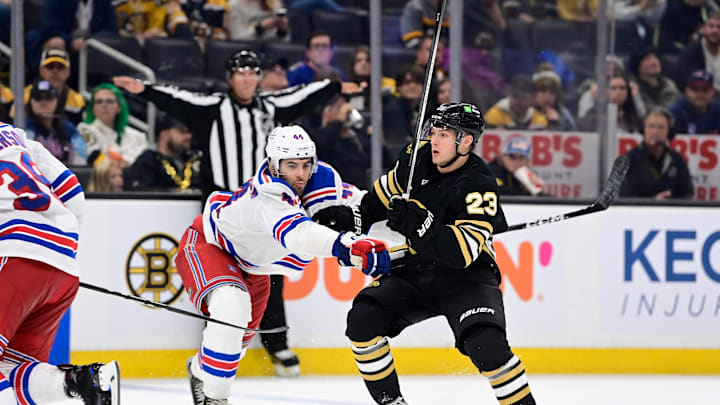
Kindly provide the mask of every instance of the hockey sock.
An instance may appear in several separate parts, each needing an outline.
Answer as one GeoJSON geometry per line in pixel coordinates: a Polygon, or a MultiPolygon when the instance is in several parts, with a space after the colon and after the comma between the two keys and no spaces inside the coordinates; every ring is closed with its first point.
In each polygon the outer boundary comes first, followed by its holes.
{"type": "Polygon", "coordinates": [[[49,403],[67,400],[69,397],[66,395],[64,386],[65,372],[50,364],[37,362],[25,362],[14,368],[8,377],[8,382],[13,388],[18,404],[23,405],[42,403],[49,403]]]}
{"type": "Polygon", "coordinates": [[[483,371],[483,375],[487,377],[495,393],[497,399],[500,405],[535,405],[534,399],[531,393],[524,367],[519,358],[514,355],[511,359],[499,368],[491,371],[483,371]]]}
{"type": "Polygon", "coordinates": [[[393,357],[387,337],[379,336],[365,342],[359,342],[351,341],[352,349],[358,368],[373,399],[379,404],[388,404],[402,397],[400,391],[398,379],[395,369],[393,357]]]}
{"type": "MultiPolygon", "coordinates": [[[[237,371],[238,365],[245,352],[245,345],[243,341],[243,331],[209,322],[203,333],[202,345],[197,356],[197,369],[195,364],[191,365],[194,374],[201,370],[197,375],[203,382],[203,389],[206,396],[215,399],[226,399],[229,395],[233,380],[237,371]]],[[[222,286],[213,291],[208,299],[208,309],[211,317],[241,326],[247,326],[251,317],[251,308],[250,295],[238,287],[222,286]]]]}

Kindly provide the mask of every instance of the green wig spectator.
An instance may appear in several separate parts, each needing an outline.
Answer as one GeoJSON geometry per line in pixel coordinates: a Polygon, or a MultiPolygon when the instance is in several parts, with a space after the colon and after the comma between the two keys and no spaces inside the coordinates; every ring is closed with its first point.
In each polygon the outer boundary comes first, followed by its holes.
{"type": "Polygon", "coordinates": [[[123,135],[128,124],[129,110],[127,103],[120,89],[110,83],[103,83],[98,85],[93,89],[91,98],[87,105],[85,123],[90,124],[96,119],[93,109],[95,102],[95,96],[98,91],[104,89],[112,91],[115,94],[120,111],[116,117],[114,122],[113,129],[117,132],[118,136],[117,143],[120,144],[123,135]]]}

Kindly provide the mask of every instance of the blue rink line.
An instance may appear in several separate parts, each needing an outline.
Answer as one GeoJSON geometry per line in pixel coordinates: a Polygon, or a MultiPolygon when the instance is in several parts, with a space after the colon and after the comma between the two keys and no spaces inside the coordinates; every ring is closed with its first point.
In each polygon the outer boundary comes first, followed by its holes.
{"type": "MultiPolygon", "coordinates": [[[[262,395],[251,394],[249,395],[243,395],[242,398],[249,399],[273,402],[287,402],[330,405],[366,405],[370,402],[339,402],[335,400],[312,399],[262,395]]],[[[184,393],[189,395],[190,393],[189,389],[184,389],[165,387],[156,387],[143,385],[125,384],[123,383],[121,387],[124,390],[128,390],[156,392],[178,393],[182,394],[184,393]]],[[[232,394],[230,400],[234,399],[232,394]]]]}

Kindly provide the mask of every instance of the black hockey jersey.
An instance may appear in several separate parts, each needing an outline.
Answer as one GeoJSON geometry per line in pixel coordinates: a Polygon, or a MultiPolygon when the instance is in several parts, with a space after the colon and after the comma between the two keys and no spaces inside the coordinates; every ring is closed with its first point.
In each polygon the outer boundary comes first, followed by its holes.
{"type": "MultiPolygon", "coordinates": [[[[435,216],[435,225],[440,227],[433,238],[421,246],[409,246],[410,255],[402,260],[404,265],[423,264],[435,264],[448,268],[491,268],[496,272],[495,254],[492,243],[494,233],[507,229],[507,224],[500,202],[496,180],[485,162],[475,154],[470,154],[468,161],[461,167],[453,172],[441,174],[431,159],[431,147],[423,141],[418,152],[410,198],[418,201],[435,216]]],[[[391,198],[403,194],[409,176],[412,145],[408,145],[402,153],[394,168],[379,178],[370,192],[363,198],[361,209],[366,229],[371,224],[385,219],[391,198]]]]}

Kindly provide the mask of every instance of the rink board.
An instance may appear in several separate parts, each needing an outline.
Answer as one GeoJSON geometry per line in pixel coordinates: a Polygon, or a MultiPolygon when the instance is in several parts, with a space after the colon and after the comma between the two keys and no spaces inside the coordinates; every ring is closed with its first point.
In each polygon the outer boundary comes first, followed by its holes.
{"type": "MultiPolygon", "coordinates": [[[[606,212],[496,237],[495,247],[503,277],[509,340],[534,373],[720,373],[720,225],[713,208],[612,207],[606,212]]],[[[186,201],[89,200],[83,224],[79,255],[83,281],[125,293],[139,295],[192,311],[171,263],[178,240],[199,209],[199,204],[186,201]]],[[[124,372],[136,377],[181,375],[185,358],[198,348],[203,322],[82,289],[72,309],[71,342],[72,360],[114,358],[123,361],[124,372]]],[[[289,280],[285,291],[290,344],[299,350],[305,373],[330,374],[355,373],[354,365],[344,337],[345,318],[353,297],[369,280],[356,270],[340,268],[330,259],[321,260],[289,280]]],[[[473,366],[456,351],[445,320],[437,318],[411,327],[391,342],[399,368],[406,373],[474,373],[473,366]]],[[[574,210],[579,206],[557,206],[505,205],[510,224],[574,210]]],[[[268,362],[256,341],[243,364],[240,374],[259,375],[270,372],[268,362]]]]}

